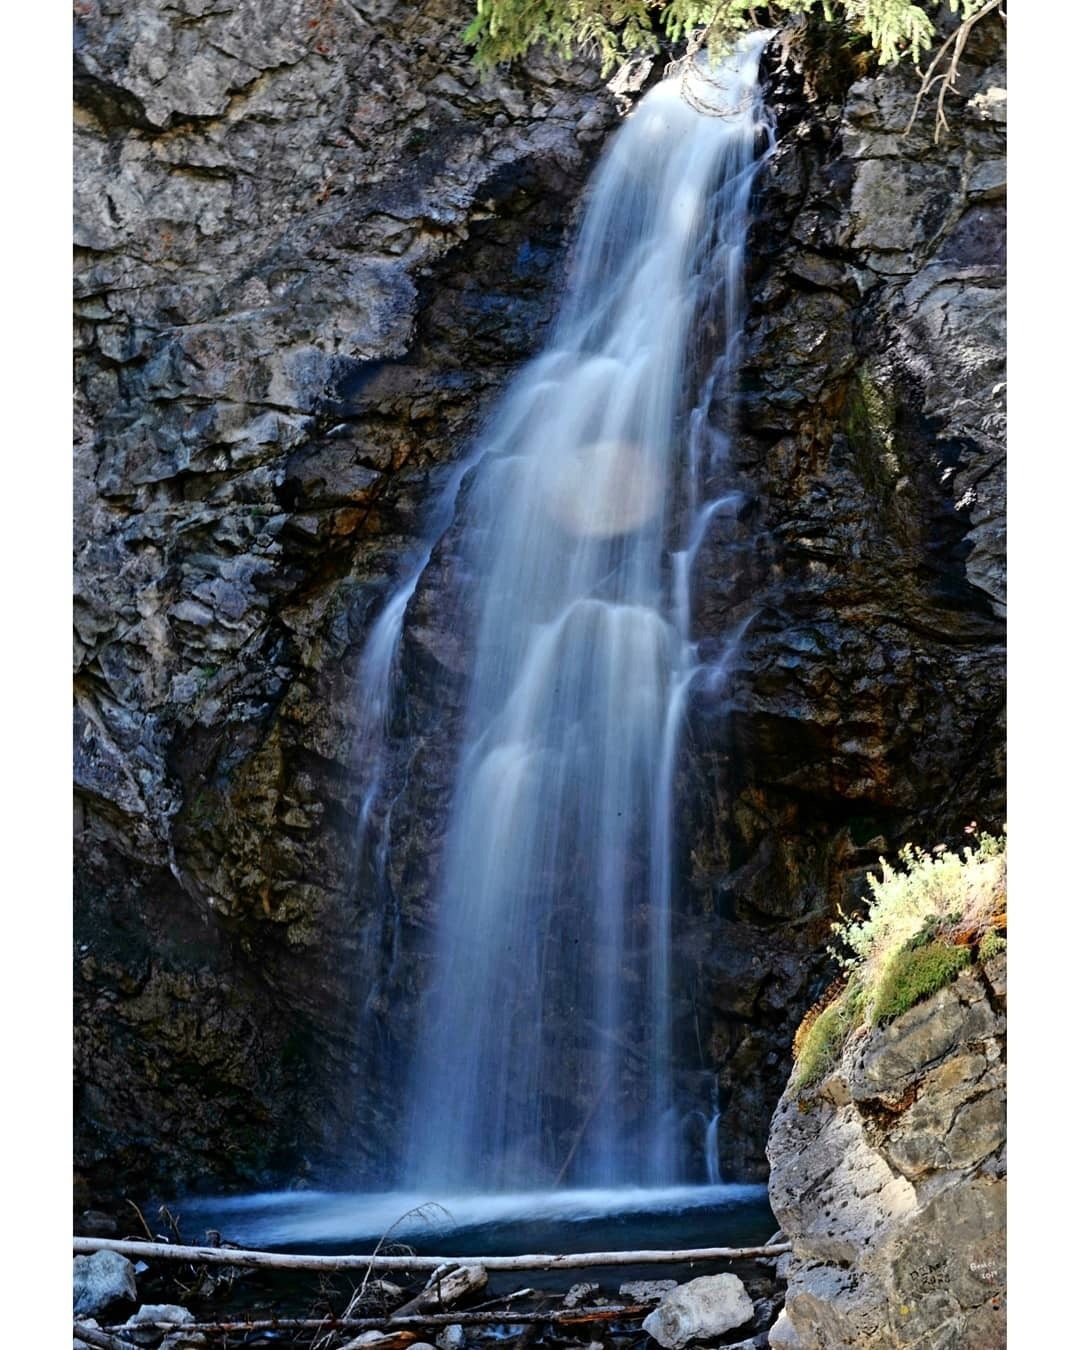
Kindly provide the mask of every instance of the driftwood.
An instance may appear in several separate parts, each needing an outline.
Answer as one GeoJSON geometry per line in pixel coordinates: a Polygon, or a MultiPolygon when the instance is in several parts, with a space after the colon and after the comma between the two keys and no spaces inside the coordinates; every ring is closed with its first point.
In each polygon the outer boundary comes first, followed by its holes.
{"type": "Polygon", "coordinates": [[[775,1256],[790,1250],[790,1242],[753,1247],[717,1247],[674,1250],[656,1250],[458,1257],[395,1255],[351,1256],[319,1256],[277,1253],[220,1247],[207,1247],[80,1236],[73,1237],[73,1253],[87,1254],[106,1249],[137,1260],[175,1260],[198,1264],[273,1269],[333,1272],[363,1270],[431,1271],[447,1265],[483,1267],[487,1270],[534,1270],[577,1269],[596,1266],[675,1264],[775,1256]]]}
{"type": "Polygon", "coordinates": [[[404,1304],[392,1314],[395,1320],[434,1308],[441,1309],[450,1307],[469,1295],[483,1289],[487,1282],[487,1272],[483,1265],[472,1264],[446,1270],[436,1269],[424,1290],[404,1304]]]}
{"type": "MultiPolygon", "coordinates": [[[[127,1339],[122,1339],[113,1334],[98,1327],[94,1327],[78,1321],[73,1321],[73,1336],[98,1350],[138,1350],[136,1343],[127,1339]]],[[[170,1330],[177,1330],[176,1324],[170,1324],[170,1330]]]]}
{"type": "Polygon", "coordinates": [[[510,1309],[482,1312],[464,1310],[446,1313],[418,1314],[402,1319],[400,1328],[396,1317],[336,1318],[283,1318],[229,1322],[201,1322],[178,1324],[157,1324],[161,1329],[208,1332],[221,1334],[272,1330],[293,1331],[312,1330],[357,1332],[389,1330],[391,1335],[416,1340],[412,1329],[465,1325],[585,1324],[595,1322],[638,1318],[652,1310],[654,1304],[631,1304],[627,1305],[525,1312],[510,1309]]]}

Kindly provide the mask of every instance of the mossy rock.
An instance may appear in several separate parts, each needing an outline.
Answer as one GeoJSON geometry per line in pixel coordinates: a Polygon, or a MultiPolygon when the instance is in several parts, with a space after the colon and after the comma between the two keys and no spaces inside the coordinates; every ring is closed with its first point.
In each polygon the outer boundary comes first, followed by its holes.
{"type": "Polygon", "coordinates": [[[896,953],[886,965],[874,998],[872,1020],[876,1024],[896,1017],[951,982],[972,960],[971,949],[938,941],[896,953]]]}
{"type": "Polygon", "coordinates": [[[821,1081],[838,1061],[849,1032],[863,1020],[866,1003],[866,993],[854,979],[839,997],[831,1003],[818,1015],[805,1033],[798,1051],[795,1087],[799,1092],[821,1081]]]}

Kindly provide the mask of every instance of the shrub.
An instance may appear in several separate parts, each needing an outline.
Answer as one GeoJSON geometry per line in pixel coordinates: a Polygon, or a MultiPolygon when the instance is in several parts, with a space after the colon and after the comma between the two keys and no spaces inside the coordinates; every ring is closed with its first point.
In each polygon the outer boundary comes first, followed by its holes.
{"type": "Polygon", "coordinates": [[[951,982],[961,970],[971,963],[971,949],[934,940],[926,945],[906,948],[894,954],[886,966],[874,993],[871,1020],[876,1024],[899,1015],[951,982]]]}
{"type": "Polygon", "coordinates": [[[838,1060],[848,1035],[867,1020],[873,1025],[897,1016],[951,981],[972,959],[972,945],[983,934],[978,953],[984,960],[1005,947],[990,925],[1004,912],[1006,896],[1006,840],[983,833],[975,846],[956,854],[940,845],[930,852],[908,844],[900,852],[896,867],[881,859],[881,877],[868,873],[870,894],[866,914],[848,917],[832,926],[840,941],[833,953],[848,976],[837,997],[834,984],[817,1007],[809,1012],[797,1032],[794,1048],[796,1064],[794,1087],[798,1092],[821,1081],[838,1060]]]}
{"type": "MultiPolygon", "coordinates": [[[[535,44],[547,45],[569,60],[575,47],[585,47],[599,54],[605,74],[627,55],[656,52],[660,47],[653,19],[672,42],[706,42],[711,55],[720,55],[742,32],[756,26],[755,10],[767,13],[770,24],[793,12],[816,12],[855,35],[867,38],[878,59],[886,65],[907,53],[915,63],[934,41],[934,25],[923,8],[910,0],[773,0],[767,7],[752,0],[540,0],[477,0],[476,16],[466,32],[466,40],[476,46],[479,65],[490,66],[519,57],[535,44]]],[[[983,0],[949,0],[950,9],[966,22],[984,8],[983,0]]]]}
{"type": "Polygon", "coordinates": [[[979,945],[978,952],[980,961],[985,962],[1006,950],[1006,941],[995,931],[991,930],[985,934],[979,945]]]}
{"type": "Polygon", "coordinates": [[[877,989],[891,960],[903,949],[921,945],[927,946],[948,933],[976,934],[988,928],[994,915],[1004,907],[1006,880],[1006,839],[982,834],[976,848],[967,847],[959,854],[940,847],[931,852],[907,844],[900,852],[896,868],[880,858],[881,878],[869,872],[867,879],[871,891],[867,915],[847,918],[833,926],[840,941],[834,954],[846,970],[858,969],[865,988],[877,989]]]}

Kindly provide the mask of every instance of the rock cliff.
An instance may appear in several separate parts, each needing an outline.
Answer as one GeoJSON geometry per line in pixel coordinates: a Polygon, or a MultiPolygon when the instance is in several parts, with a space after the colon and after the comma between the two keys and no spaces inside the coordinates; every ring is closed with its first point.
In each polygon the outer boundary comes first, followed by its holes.
{"type": "Polygon", "coordinates": [[[775,1350],[842,1350],[846,1347],[948,1346],[953,1350],[991,1350],[1005,1345],[1005,954],[998,954],[883,1027],[852,1038],[839,1063],[818,1086],[800,1093],[790,1084],[774,1115],[768,1143],[771,1206],[794,1248],[779,1264],[788,1282],[786,1305],[768,1340],[775,1350]]]}
{"type": "Polygon", "coordinates": [[[763,167],[750,250],[749,310],[737,407],[712,409],[713,424],[729,429],[728,485],[744,495],[736,516],[719,519],[699,558],[695,622],[715,652],[732,632],[742,632],[727,688],[692,704],[682,770],[686,849],[680,1009],[685,1060],[718,1069],[721,1165],[730,1174],[764,1176],[759,1146],[791,1065],[783,1048],[825,977],[815,962],[839,903],[850,913],[868,867],[907,840],[956,838],[972,817],[997,829],[1004,809],[1004,77],[1003,26],[995,16],[973,30],[956,93],[946,103],[950,129],[936,140],[929,112],[908,125],[920,81],[908,62],[870,75],[817,29],[783,31],[765,57],[768,98],[777,120],[776,149],[763,167]]]}
{"type": "MultiPolygon", "coordinates": [[[[466,655],[445,622],[448,588],[461,584],[452,529],[437,548],[407,612],[382,803],[392,864],[377,886],[369,852],[358,852],[357,665],[374,617],[423,531],[423,516],[507,375],[535,349],[552,314],[580,192],[616,112],[594,69],[537,58],[503,76],[478,78],[460,41],[468,0],[81,0],[77,6],[76,827],[76,1151],[84,1199],[156,1185],[243,1184],[340,1166],[371,1175],[385,1163],[431,928],[430,894],[466,655]]],[[[680,772],[682,840],[676,1019],[684,1100],[722,1113],[722,1164],[727,1174],[761,1178],[768,1116],[786,1078],[793,1025],[824,979],[819,955],[833,906],[884,848],[997,818],[1002,808],[1002,34],[985,24],[970,41],[947,134],[936,144],[927,118],[903,135],[917,81],[905,68],[868,76],[816,31],[781,34],[765,59],[778,142],[761,174],[742,377],[736,411],[710,410],[732,435],[725,473],[743,505],[717,523],[699,558],[696,628],[716,651],[741,631],[728,688],[693,702],[680,772]]],[[[714,357],[702,325],[700,371],[714,357]]]]}

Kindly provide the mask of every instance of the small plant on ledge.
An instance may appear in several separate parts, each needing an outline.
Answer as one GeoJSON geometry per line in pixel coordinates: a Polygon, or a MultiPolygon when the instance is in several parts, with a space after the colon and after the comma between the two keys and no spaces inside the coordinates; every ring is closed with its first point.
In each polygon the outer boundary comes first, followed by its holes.
{"type": "Polygon", "coordinates": [[[844,918],[832,926],[838,941],[833,953],[846,975],[804,1019],[795,1038],[796,1088],[800,1091],[821,1081],[839,1058],[848,1037],[859,1027],[879,1025],[896,1017],[945,986],[976,959],[986,963],[1005,950],[1006,906],[1006,837],[983,833],[959,854],[939,845],[929,852],[910,844],[901,849],[896,867],[881,859],[881,877],[868,873],[870,895],[866,914],[844,918]]]}

